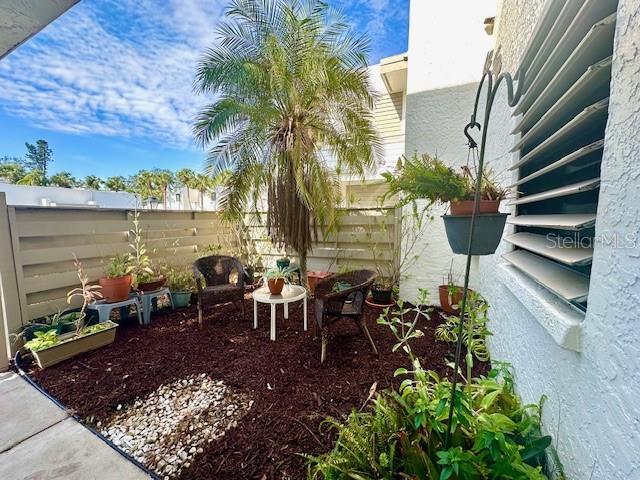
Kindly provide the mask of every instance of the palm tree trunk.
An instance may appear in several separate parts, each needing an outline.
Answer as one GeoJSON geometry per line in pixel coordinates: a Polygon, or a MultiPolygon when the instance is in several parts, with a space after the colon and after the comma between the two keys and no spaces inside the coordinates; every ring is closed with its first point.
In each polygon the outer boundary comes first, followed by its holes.
{"type": "Polygon", "coordinates": [[[201,207],[201,211],[204,211],[204,192],[202,189],[200,192],[200,199],[201,207]]]}
{"type": "Polygon", "coordinates": [[[308,287],[307,274],[307,252],[306,250],[299,253],[300,278],[301,283],[305,288],[308,287]]]}

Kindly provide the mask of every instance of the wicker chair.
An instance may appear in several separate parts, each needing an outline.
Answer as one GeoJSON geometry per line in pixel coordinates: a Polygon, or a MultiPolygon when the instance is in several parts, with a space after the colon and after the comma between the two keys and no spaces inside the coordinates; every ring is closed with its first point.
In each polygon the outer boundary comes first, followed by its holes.
{"type": "Polygon", "coordinates": [[[217,305],[232,302],[240,302],[243,318],[245,314],[244,299],[244,270],[240,261],[236,257],[214,255],[200,258],[194,262],[193,267],[197,287],[198,307],[198,320],[200,325],[202,325],[203,319],[203,308],[207,305],[217,305]],[[234,285],[228,281],[233,270],[237,271],[237,281],[234,285]]]}
{"type": "Polygon", "coordinates": [[[321,349],[321,364],[326,360],[328,337],[328,329],[331,324],[342,318],[350,318],[355,321],[362,333],[366,336],[375,355],[379,355],[376,347],[365,323],[363,314],[364,308],[364,302],[376,277],[376,273],[369,270],[358,270],[332,276],[323,280],[316,285],[315,292],[314,306],[316,322],[321,331],[322,344],[321,349]],[[351,287],[337,292],[333,291],[333,286],[340,281],[350,283],[351,287]]]}

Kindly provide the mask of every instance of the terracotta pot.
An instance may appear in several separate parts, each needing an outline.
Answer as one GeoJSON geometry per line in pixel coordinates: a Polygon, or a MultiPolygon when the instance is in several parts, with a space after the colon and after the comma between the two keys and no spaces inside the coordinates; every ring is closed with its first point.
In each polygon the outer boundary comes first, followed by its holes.
{"type": "Polygon", "coordinates": [[[270,291],[270,293],[274,295],[278,295],[282,292],[285,282],[283,278],[271,278],[273,279],[268,279],[268,287],[270,291]]]}
{"type": "Polygon", "coordinates": [[[166,280],[163,276],[159,278],[148,282],[142,282],[137,285],[137,290],[144,292],[152,292],[159,289],[165,284],[166,280]]]}
{"type": "MultiPolygon", "coordinates": [[[[473,213],[474,200],[463,200],[465,201],[450,202],[451,215],[472,215],[473,213]]],[[[479,213],[483,214],[498,213],[499,211],[500,200],[480,200],[479,213]]]]}
{"type": "Polygon", "coordinates": [[[102,288],[101,292],[105,301],[108,303],[113,303],[123,301],[128,299],[131,288],[131,275],[127,275],[122,277],[109,278],[105,277],[99,279],[99,283],[102,288]]]}
{"type": "MultiPolygon", "coordinates": [[[[439,293],[440,305],[443,311],[450,315],[459,315],[461,309],[457,308],[454,308],[453,305],[459,306],[461,304],[463,293],[463,286],[455,286],[459,289],[455,294],[449,295],[449,285],[441,285],[438,287],[439,293]]],[[[472,290],[468,288],[468,293],[472,293],[472,290]]]]}
{"type": "Polygon", "coordinates": [[[307,278],[310,295],[314,295],[315,289],[318,281],[322,280],[331,276],[331,272],[325,271],[308,271],[307,274],[307,278]]]}

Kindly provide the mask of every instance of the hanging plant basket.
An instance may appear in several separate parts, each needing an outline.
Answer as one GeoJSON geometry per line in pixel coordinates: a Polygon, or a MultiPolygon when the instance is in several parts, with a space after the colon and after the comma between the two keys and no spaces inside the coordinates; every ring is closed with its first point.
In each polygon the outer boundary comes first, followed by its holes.
{"type": "MultiPolygon", "coordinates": [[[[471,247],[470,255],[491,255],[495,252],[501,240],[508,213],[497,213],[493,214],[477,214],[476,219],[473,240],[471,247]]],[[[470,228],[472,215],[443,215],[447,237],[453,253],[466,255],[468,247],[470,228]]]]}

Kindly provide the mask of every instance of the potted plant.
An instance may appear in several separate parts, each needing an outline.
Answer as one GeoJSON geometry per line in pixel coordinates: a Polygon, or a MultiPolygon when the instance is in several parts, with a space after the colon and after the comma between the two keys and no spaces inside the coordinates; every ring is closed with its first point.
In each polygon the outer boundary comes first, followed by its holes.
{"type": "Polygon", "coordinates": [[[391,305],[392,303],[393,285],[389,279],[383,277],[379,277],[373,284],[371,288],[372,303],[379,305],[391,305]]]}
{"type": "MultiPolygon", "coordinates": [[[[463,287],[457,284],[453,272],[453,259],[450,268],[446,278],[442,284],[438,286],[439,299],[442,310],[449,315],[457,315],[460,313],[459,306],[461,304],[463,291],[463,287]]],[[[470,293],[473,290],[469,289],[470,293]]]]}
{"type": "Polygon", "coordinates": [[[76,323],[76,331],[60,335],[55,327],[45,331],[35,331],[35,338],[26,342],[24,347],[30,350],[36,362],[40,368],[45,368],[72,357],[78,354],[108,345],[114,341],[117,324],[109,321],[90,326],[85,326],[86,308],[92,302],[102,297],[99,285],[90,285],[88,278],[84,271],[80,262],[76,258],[75,263],[81,286],[70,291],[67,295],[67,300],[69,304],[74,297],[82,297],[82,303],[76,323]]]}
{"type": "Polygon", "coordinates": [[[274,295],[279,295],[282,291],[286,282],[287,282],[289,277],[289,273],[286,269],[278,268],[273,268],[265,271],[264,277],[267,281],[267,283],[270,293],[274,295]]]}
{"type": "Polygon", "coordinates": [[[194,291],[195,282],[193,273],[186,269],[180,269],[173,267],[169,267],[165,271],[166,284],[170,291],[173,307],[180,308],[188,307],[190,302],[192,292],[194,291]]]}
{"type": "MultiPolygon", "coordinates": [[[[389,195],[403,194],[403,204],[422,199],[428,200],[427,208],[436,203],[449,203],[450,213],[442,216],[449,243],[454,253],[467,254],[468,243],[475,196],[477,175],[468,167],[463,167],[459,172],[447,166],[440,160],[425,154],[421,156],[415,155],[410,159],[405,159],[396,172],[383,174],[389,185],[389,195]]],[[[481,184],[480,199],[476,221],[473,241],[471,248],[470,255],[486,255],[494,253],[500,241],[508,213],[499,213],[500,201],[506,198],[508,191],[500,187],[492,177],[491,172],[482,175],[481,184]]]]}
{"type": "Polygon", "coordinates": [[[131,287],[132,278],[130,274],[132,269],[130,263],[128,254],[122,255],[118,254],[110,260],[105,269],[105,276],[99,279],[99,283],[102,288],[102,293],[104,300],[108,303],[113,303],[128,300],[131,287]]]}
{"type": "Polygon", "coordinates": [[[152,268],[152,263],[150,257],[148,256],[146,246],[142,239],[142,233],[139,222],[139,212],[135,211],[133,219],[133,229],[129,231],[133,239],[130,245],[133,251],[130,257],[132,282],[136,289],[143,292],[148,292],[156,290],[164,285],[166,280],[163,276],[155,274],[152,268]]]}
{"type": "Polygon", "coordinates": [[[331,272],[327,271],[307,271],[307,281],[309,289],[310,295],[314,295],[315,289],[318,282],[331,276],[331,272]]]}
{"type": "Polygon", "coordinates": [[[276,267],[282,270],[289,268],[290,264],[290,260],[288,256],[284,256],[285,257],[278,258],[276,261],[276,267]]]}

